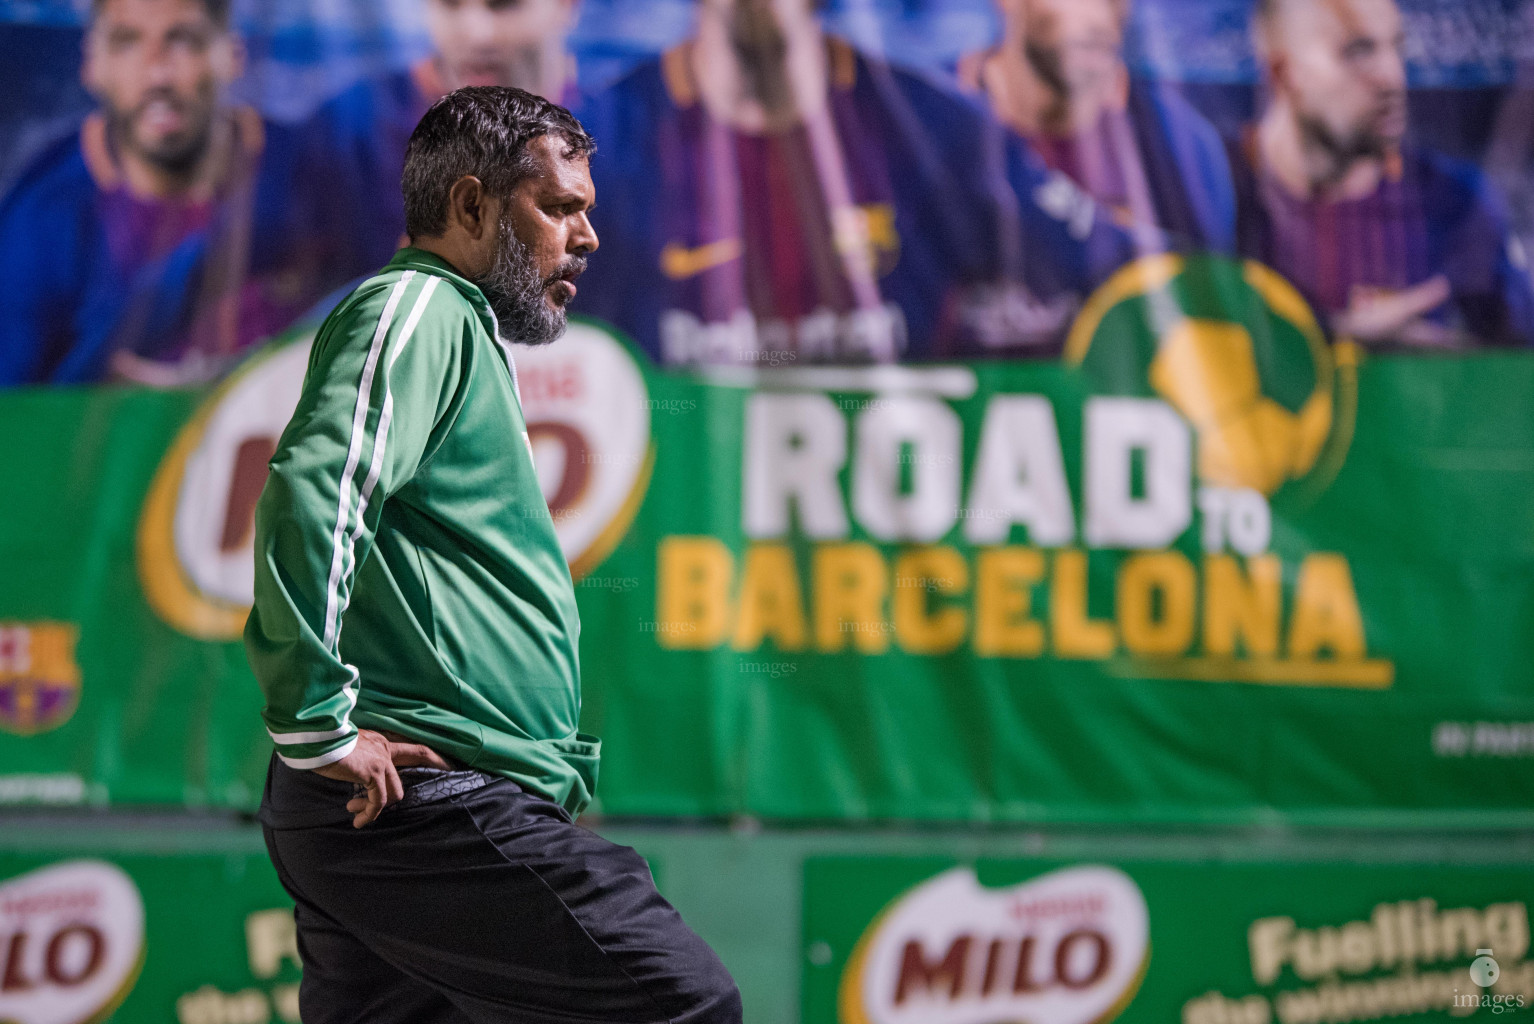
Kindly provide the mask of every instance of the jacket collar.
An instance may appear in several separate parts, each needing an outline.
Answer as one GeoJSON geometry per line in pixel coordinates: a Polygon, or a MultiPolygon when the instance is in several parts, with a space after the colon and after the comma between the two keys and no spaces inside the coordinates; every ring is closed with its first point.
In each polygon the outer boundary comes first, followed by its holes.
{"type": "Polygon", "coordinates": [[[504,357],[519,407],[521,407],[521,396],[517,371],[510,343],[500,332],[497,318],[480,288],[464,277],[447,261],[427,251],[408,246],[399,250],[388,264],[389,268],[409,269],[432,274],[446,279],[467,299],[478,315],[482,324],[504,357]]]}
{"type": "Polygon", "coordinates": [[[435,254],[413,247],[407,246],[397,251],[388,264],[389,268],[410,269],[435,275],[446,279],[473,307],[493,339],[501,341],[496,318],[480,288],[462,275],[448,262],[435,254]]]}

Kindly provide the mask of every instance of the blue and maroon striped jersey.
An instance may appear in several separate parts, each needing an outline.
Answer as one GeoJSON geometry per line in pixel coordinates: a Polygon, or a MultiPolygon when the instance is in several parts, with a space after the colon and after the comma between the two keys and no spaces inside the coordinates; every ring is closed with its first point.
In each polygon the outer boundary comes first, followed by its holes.
{"type": "Polygon", "coordinates": [[[77,132],[37,157],[0,204],[0,245],[11,254],[12,300],[0,322],[0,386],[36,383],[91,383],[107,377],[117,352],[163,367],[171,380],[201,364],[209,374],[254,343],[281,330],[332,289],[364,270],[330,247],[337,234],[325,231],[316,207],[326,196],[319,174],[305,172],[304,148],[292,130],[262,122],[253,110],[241,108],[232,113],[237,152],[233,171],[206,194],[173,199],[144,198],[129,191],[114,157],[102,115],[92,115],[77,132]]]}
{"type": "Polygon", "coordinates": [[[581,283],[580,310],[624,329],[657,361],[670,364],[890,361],[1057,346],[1085,294],[1128,255],[1127,241],[1093,203],[969,101],[918,76],[859,55],[843,42],[829,40],[830,86],[827,111],[786,130],[752,136],[714,119],[700,100],[684,44],[591,98],[576,112],[599,143],[591,164],[600,207],[593,218],[603,246],[581,283]]]}
{"type": "MultiPolygon", "coordinates": [[[[1348,329],[1347,310],[1363,301],[1437,287],[1445,297],[1412,328],[1418,335],[1452,347],[1476,345],[1527,345],[1534,341],[1534,295],[1521,246],[1510,234],[1507,214],[1489,179],[1474,165],[1410,147],[1387,161],[1386,172],[1374,192],[1357,200],[1327,201],[1295,196],[1262,168],[1254,146],[1249,142],[1236,155],[1241,196],[1240,243],[1242,253],[1276,269],[1296,285],[1334,330],[1348,329]]],[[[1413,340],[1404,335],[1374,339],[1385,342],[1413,340]]]]}

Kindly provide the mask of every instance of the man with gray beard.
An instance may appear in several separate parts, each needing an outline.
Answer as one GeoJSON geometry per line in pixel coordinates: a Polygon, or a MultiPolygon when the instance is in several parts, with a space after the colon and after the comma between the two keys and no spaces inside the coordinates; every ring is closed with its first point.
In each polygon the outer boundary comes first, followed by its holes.
{"type": "Polygon", "coordinates": [[[642,858],[573,824],[595,789],[601,742],[580,732],[579,622],[572,583],[535,470],[510,345],[550,343],[562,335],[576,280],[599,242],[588,218],[595,197],[587,161],[595,143],[568,111],[518,88],[476,86],[451,93],[429,109],[409,141],[402,184],[410,245],[342,302],[318,331],[298,407],[278,446],[256,514],[255,600],[244,638],[266,701],[263,720],[276,747],[260,812],[270,855],[295,908],[303,974],[299,1008],[306,1024],[461,1024],[645,1021],[739,1024],[741,1000],[726,968],[660,895],[642,858]]]}
{"type": "Polygon", "coordinates": [[[568,293],[573,296],[574,280],[586,270],[587,260],[583,254],[573,254],[560,261],[547,277],[541,273],[530,248],[518,238],[515,226],[509,216],[503,215],[496,232],[494,252],[490,268],[474,281],[485,295],[505,337],[522,344],[541,345],[554,341],[564,333],[566,326],[565,291],[556,286],[568,284],[568,293]]]}

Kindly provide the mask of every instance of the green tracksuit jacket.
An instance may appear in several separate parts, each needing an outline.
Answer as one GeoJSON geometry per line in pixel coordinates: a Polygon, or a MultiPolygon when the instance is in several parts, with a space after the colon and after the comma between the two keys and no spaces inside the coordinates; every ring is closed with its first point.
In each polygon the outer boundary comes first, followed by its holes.
{"type": "Polygon", "coordinates": [[[408,247],[331,312],[314,342],[299,404],[278,445],[256,512],[254,606],[245,630],[248,657],[266,697],[264,720],[281,758],[294,768],[316,768],[340,759],[355,746],[358,727],[399,732],[471,766],[500,774],[578,814],[594,791],[600,743],[577,732],[580,705],[577,610],[570,576],[537,480],[510,354],[500,343],[493,313],[480,290],[432,254],[408,247]]]}

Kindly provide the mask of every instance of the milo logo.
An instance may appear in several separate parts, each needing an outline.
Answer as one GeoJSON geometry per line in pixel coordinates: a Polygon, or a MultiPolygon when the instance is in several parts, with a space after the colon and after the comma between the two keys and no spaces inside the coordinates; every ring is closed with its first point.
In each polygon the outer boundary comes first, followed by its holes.
{"type": "Polygon", "coordinates": [[[17,1024],[82,1024],[107,1018],[132,989],[142,967],[145,949],[143,904],[136,885],[120,868],[102,861],[78,860],[49,866],[0,883],[0,1021],[17,1024]]]}
{"type": "Polygon", "coordinates": [[[1085,866],[1058,870],[1014,887],[995,889],[982,887],[971,868],[955,868],[927,881],[895,900],[868,928],[846,966],[838,995],[840,1019],[844,1024],[991,1024],[998,1021],[1048,1021],[1052,1024],[1095,1024],[1115,1018],[1135,995],[1149,961],[1148,911],[1141,891],[1127,875],[1109,866],[1085,866]]]}

